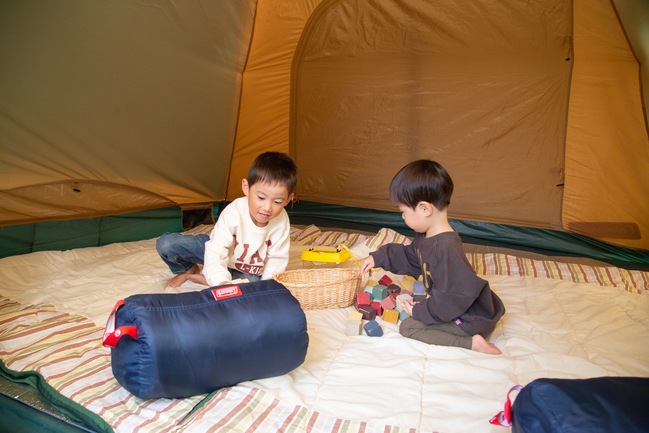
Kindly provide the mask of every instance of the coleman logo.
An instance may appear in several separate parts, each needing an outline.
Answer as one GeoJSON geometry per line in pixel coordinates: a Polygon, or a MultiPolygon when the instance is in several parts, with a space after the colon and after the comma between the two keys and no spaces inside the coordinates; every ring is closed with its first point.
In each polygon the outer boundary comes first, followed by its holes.
{"type": "Polygon", "coordinates": [[[233,286],[228,286],[212,289],[212,293],[216,301],[233,297],[241,296],[242,294],[239,285],[231,285],[233,286]]]}

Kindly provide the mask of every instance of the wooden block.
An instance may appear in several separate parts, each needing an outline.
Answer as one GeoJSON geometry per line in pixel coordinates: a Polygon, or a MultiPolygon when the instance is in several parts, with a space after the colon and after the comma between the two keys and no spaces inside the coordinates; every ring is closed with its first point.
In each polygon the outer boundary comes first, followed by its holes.
{"type": "Polygon", "coordinates": [[[422,295],[416,294],[414,295],[413,296],[413,301],[416,302],[423,302],[427,299],[427,295],[423,294],[422,295]]]}
{"type": "Polygon", "coordinates": [[[410,295],[405,293],[401,293],[397,298],[396,302],[396,306],[395,308],[400,311],[403,310],[403,303],[404,301],[408,301],[412,302],[414,298],[410,295]]]}
{"type": "Polygon", "coordinates": [[[385,309],[382,316],[382,320],[387,322],[396,324],[399,320],[399,316],[400,316],[399,312],[393,309],[385,309]]]}
{"type": "Polygon", "coordinates": [[[414,283],[415,283],[416,279],[410,276],[406,275],[401,279],[400,284],[402,290],[406,289],[412,291],[414,283]]]}
{"type": "Polygon", "coordinates": [[[373,290],[372,291],[373,299],[379,301],[387,297],[388,295],[388,291],[387,286],[379,284],[379,285],[374,286],[373,290]]]}
{"type": "Polygon", "coordinates": [[[371,303],[370,306],[375,309],[376,313],[377,316],[381,316],[383,311],[383,307],[382,307],[380,302],[375,301],[371,303]]]}
{"type": "Polygon", "coordinates": [[[369,293],[365,292],[361,292],[363,293],[357,293],[357,306],[366,305],[370,305],[371,302],[369,293]]]}
{"type": "Polygon", "coordinates": [[[391,285],[387,286],[388,292],[390,294],[396,293],[400,293],[401,291],[401,287],[395,284],[389,284],[391,285]]]}
{"type": "Polygon", "coordinates": [[[367,280],[366,287],[373,287],[378,284],[379,284],[378,281],[369,279],[371,280],[367,280]]]}
{"type": "Polygon", "coordinates": [[[394,298],[393,298],[389,296],[389,297],[384,298],[380,303],[383,308],[386,309],[394,309],[396,305],[394,298]]]}
{"type": "Polygon", "coordinates": [[[399,320],[403,321],[404,320],[409,317],[410,317],[406,310],[405,309],[400,311],[399,312],[399,320]]]}
{"type": "Polygon", "coordinates": [[[351,336],[356,336],[361,335],[363,327],[362,325],[362,321],[358,320],[349,320],[347,321],[346,330],[346,335],[351,336]]]}
{"type": "Polygon", "coordinates": [[[363,317],[362,313],[356,310],[353,310],[352,312],[351,310],[348,316],[348,320],[355,320],[360,321],[364,318],[363,317]]]}
{"type": "Polygon", "coordinates": [[[368,305],[359,305],[358,310],[362,315],[363,320],[374,320],[376,317],[376,311],[372,306],[368,305]]]}
{"type": "Polygon", "coordinates": [[[382,329],[376,320],[369,320],[364,326],[365,331],[368,336],[373,337],[379,337],[383,335],[383,331],[382,329]]]}
{"type": "Polygon", "coordinates": [[[425,292],[424,285],[423,287],[423,282],[417,281],[416,281],[413,286],[413,290],[412,290],[414,294],[424,294],[425,292]]]}
{"type": "Polygon", "coordinates": [[[392,279],[387,275],[385,275],[379,279],[379,284],[386,286],[386,287],[393,283],[392,279]]]}

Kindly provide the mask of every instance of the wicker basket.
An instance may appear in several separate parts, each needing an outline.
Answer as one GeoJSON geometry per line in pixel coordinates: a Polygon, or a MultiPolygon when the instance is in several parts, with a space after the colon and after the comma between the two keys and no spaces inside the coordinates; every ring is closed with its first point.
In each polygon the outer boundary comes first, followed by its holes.
{"type": "Polygon", "coordinates": [[[356,268],[322,268],[318,269],[309,269],[291,270],[275,275],[274,279],[286,287],[300,303],[304,310],[339,308],[347,307],[353,304],[361,282],[361,277],[356,268]]]}

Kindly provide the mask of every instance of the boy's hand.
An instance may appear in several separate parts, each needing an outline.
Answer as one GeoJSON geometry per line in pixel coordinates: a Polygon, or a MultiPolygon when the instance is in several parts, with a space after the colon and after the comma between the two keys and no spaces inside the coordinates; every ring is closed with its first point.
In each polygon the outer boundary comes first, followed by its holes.
{"type": "Polygon", "coordinates": [[[370,254],[369,256],[361,260],[359,270],[359,274],[363,275],[374,267],[374,260],[373,258],[370,254]]]}
{"type": "Polygon", "coordinates": [[[405,311],[409,314],[408,315],[412,317],[412,310],[414,306],[416,303],[415,302],[406,300],[402,302],[405,311]]]}

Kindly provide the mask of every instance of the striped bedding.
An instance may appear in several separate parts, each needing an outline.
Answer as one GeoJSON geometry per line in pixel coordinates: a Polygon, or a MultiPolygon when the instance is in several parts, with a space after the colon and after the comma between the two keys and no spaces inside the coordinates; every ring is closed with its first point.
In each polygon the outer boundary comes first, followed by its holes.
{"type": "Polygon", "coordinates": [[[222,431],[271,432],[370,432],[399,433],[407,430],[383,425],[374,425],[361,421],[346,420],[325,415],[302,406],[283,403],[267,392],[256,387],[238,386],[223,389],[209,396],[203,395],[182,399],[165,399],[143,400],[132,395],[119,385],[112,375],[109,350],[100,344],[103,330],[84,317],[58,312],[49,305],[24,306],[5,298],[0,298],[0,355],[6,368],[15,371],[34,371],[41,375],[54,390],[98,415],[106,422],[105,431],[152,433],[172,432],[199,433],[222,431]],[[207,399],[206,403],[193,413],[188,415],[196,405],[207,399]]]}
{"type": "MultiPolygon", "coordinates": [[[[398,336],[398,326],[383,322],[384,338],[344,336],[345,321],[351,308],[306,312],[311,342],[305,365],[282,377],[247,382],[209,394],[183,399],[140,400],[119,386],[111,373],[109,349],[100,346],[104,321],[117,298],[143,291],[144,283],[153,292],[164,290],[167,270],[160,265],[151,240],[82,251],[37,253],[0,260],[0,271],[5,278],[0,286],[0,358],[7,372],[36,372],[51,388],[80,407],[97,431],[134,432],[392,432],[495,432],[486,420],[502,408],[501,398],[510,386],[544,376],[573,377],[608,374],[649,376],[649,350],[631,342],[649,338],[649,272],[530,259],[504,254],[466,254],[478,274],[487,278],[508,306],[508,313],[491,338],[503,351],[503,357],[485,357],[459,349],[425,346],[398,336]],[[61,268],[58,255],[65,255],[66,268],[61,268]],[[77,275],[77,281],[71,285],[69,275],[77,275]],[[71,302],[76,295],[83,300],[71,302]]],[[[291,266],[300,266],[299,253],[310,245],[329,246],[345,243],[358,258],[387,242],[410,242],[404,236],[385,228],[375,235],[327,231],[312,226],[292,229],[291,266]]]]}
{"type": "Polygon", "coordinates": [[[620,288],[632,293],[640,294],[649,292],[649,273],[635,270],[630,270],[609,266],[591,266],[579,264],[525,258],[504,254],[478,254],[474,253],[466,255],[478,275],[495,275],[526,276],[538,278],[546,278],[570,281],[576,283],[591,283],[599,285],[620,288]]]}
{"type": "MultiPolygon", "coordinates": [[[[467,257],[478,275],[503,275],[558,279],[579,283],[592,283],[604,286],[618,287],[633,293],[640,293],[649,291],[649,273],[640,271],[623,269],[611,266],[590,266],[581,264],[525,258],[507,254],[485,253],[466,253],[467,257]]],[[[408,238],[390,229],[381,229],[375,236],[365,236],[354,233],[346,233],[331,231],[322,231],[316,226],[311,226],[293,231],[293,238],[306,245],[314,245],[335,246],[343,243],[350,248],[364,243],[368,251],[372,251],[384,244],[393,242],[404,243],[410,242],[408,238]]]]}

